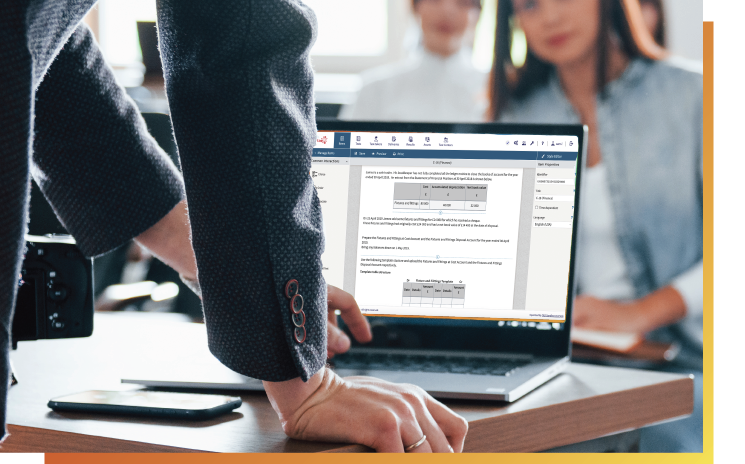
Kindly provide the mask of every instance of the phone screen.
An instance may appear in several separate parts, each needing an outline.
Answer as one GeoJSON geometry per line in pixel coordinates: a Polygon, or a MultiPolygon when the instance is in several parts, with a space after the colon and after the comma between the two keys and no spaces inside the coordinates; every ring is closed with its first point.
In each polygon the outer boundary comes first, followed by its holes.
{"type": "Polygon", "coordinates": [[[185,410],[207,410],[240,400],[240,398],[215,395],[145,391],[138,391],[87,391],[53,399],[52,402],[63,403],[120,406],[185,410]]]}

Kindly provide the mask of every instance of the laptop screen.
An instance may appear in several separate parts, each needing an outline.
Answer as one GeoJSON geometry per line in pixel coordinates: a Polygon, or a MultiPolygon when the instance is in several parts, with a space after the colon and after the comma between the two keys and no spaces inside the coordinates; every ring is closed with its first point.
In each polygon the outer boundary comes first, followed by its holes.
{"type": "MultiPolygon", "coordinates": [[[[567,319],[568,297],[573,296],[570,265],[575,227],[576,180],[581,139],[576,135],[509,133],[464,133],[457,131],[422,131],[423,126],[386,125],[388,130],[319,130],[313,156],[311,174],[321,203],[326,241],[322,262],[326,282],[352,293],[366,316],[407,319],[409,323],[416,323],[415,319],[461,321],[491,321],[500,325],[559,329],[567,319]]],[[[351,127],[362,129],[366,124],[358,122],[351,127]]]]}

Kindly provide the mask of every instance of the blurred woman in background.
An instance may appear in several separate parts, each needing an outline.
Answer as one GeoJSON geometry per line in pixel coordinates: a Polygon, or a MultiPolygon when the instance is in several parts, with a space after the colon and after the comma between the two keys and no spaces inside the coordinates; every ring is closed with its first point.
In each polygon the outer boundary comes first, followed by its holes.
{"type": "MultiPolygon", "coordinates": [[[[494,62],[491,83],[491,116],[495,121],[529,123],[582,123],[589,127],[587,167],[584,174],[577,267],[578,295],[574,307],[574,325],[588,329],[634,332],[669,341],[676,340],[686,343],[694,371],[701,368],[703,293],[702,193],[703,189],[703,80],[697,66],[670,59],[649,34],[638,0],[505,0],[499,1],[494,62]],[[510,57],[512,26],[523,30],[528,48],[524,64],[517,68],[510,57]]],[[[700,389],[702,376],[697,371],[697,411],[684,432],[676,422],[646,443],[658,450],[701,451],[702,437],[700,389]]],[[[691,362],[684,370],[691,371],[691,362]]]]}
{"type": "Polygon", "coordinates": [[[343,119],[369,120],[445,122],[478,122],[483,120],[487,104],[486,94],[487,74],[475,69],[471,63],[469,40],[472,36],[481,11],[481,0],[412,0],[413,9],[421,27],[421,49],[411,58],[403,62],[374,69],[363,74],[364,84],[355,103],[343,107],[339,117],[343,119]]]}

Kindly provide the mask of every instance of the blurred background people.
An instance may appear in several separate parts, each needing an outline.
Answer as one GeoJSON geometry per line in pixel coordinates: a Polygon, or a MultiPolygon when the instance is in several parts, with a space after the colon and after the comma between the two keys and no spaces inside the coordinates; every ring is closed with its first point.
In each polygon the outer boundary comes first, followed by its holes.
{"type": "Polygon", "coordinates": [[[582,328],[644,334],[653,339],[680,341],[687,348],[682,371],[697,373],[697,413],[693,421],[672,423],[669,433],[646,439],[645,444],[661,451],[702,451],[700,404],[703,294],[702,194],[703,146],[703,81],[697,66],[671,59],[653,40],[645,24],[638,0],[500,0],[491,88],[491,114],[495,121],[533,123],[583,123],[589,127],[587,162],[583,187],[577,269],[579,295],[575,302],[573,324],[582,328]],[[521,29],[527,42],[527,53],[523,66],[515,67],[510,53],[513,31],[510,24],[521,29]]]}
{"type": "MultiPolygon", "coordinates": [[[[585,5],[586,0],[536,1],[514,0],[520,12],[514,15],[512,1],[501,2],[497,20],[496,0],[305,0],[317,11],[322,31],[312,51],[316,78],[316,102],[320,108],[346,102],[341,117],[359,119],[442,121],[480,121],[484,115],[488,84],[483,53],[492,51],[495,40],[495,21],[499,21],[496,58],[500,61],[494,81],[491,119],[497,112],[501,120],[568,121],[585,122],[591,127],[587,192],[599,191],[601,195],[589,195],[582,211],[596,209],[607,214],[582,214],[583,231],[598,226],[600,234],[585,233],[580,248],[591,251],[596,243],[601,251],[581,253],[582,262],[578,274],[583,297],[577,301],[576,316],[579,326],[648,332],[674,322],[675,336],[700,344],[700,294],[701,280],[695,275],[686,281],[683,268],[700,273],[700,261],[695,258],[701,245],[688,247],[675,240],[659,247],[669,229],[656,210],[668,207],[668,213],[697,202],[680,196],[678,202],[660,193],[644,197],[632,195],[627,181],[639,170],[646,170],[647,180],[652,170],[638,165],[656,166],[654,160],[674,152],[666,140],[675,138],[677,128],[694,134],[680,117],[670,120],[671,109],[657,88],[646,93],[652,114],[669,111],[639,130],[640,150],[633,157],[630,142],[621,139],[643,107],[626,103],[614,106],[615,96],[651,80],[643,78],[661,70],[684,72],[678,67],[650,61],[649,56],[663,56],[651,41],[634,47],[644,39],[626,24],[620,1],[595,0],[602,11],[597,20],[571,29],[586,42],[608,42],[604,53],[597,49],[598,61],[606,60],[609,69],[592,70],[591,60],[577,67],[565,50],[577,48],[576,41],[554,36],[558,43],[540,46],[533,31],[518,27],[537,12],[555,13],[585,5]],[[417,29],[417,53],[404,61],[406,32],[417,29]],[[552,89],[554,99],[544,112],[527,104],[552,89]],[[664,297],[649,311],[638,310],[638,303],[658,301],[650,297],[664,297]],[[596,77],[607,83],[596,106],[596,77]],[[353,42],[341,40],[364,26],[368,29],[353,42]],[[360,74],[367,82],[354,103],[360,74]],[[646,217],[631,214],[642,212],[656,218],[643,227],[646,217]],[[616,258],[597,260],[591,257],[598,253],[616,258]],[[601,35],[589,26],[611,31],[601,35]],[[552,55],[544,60],[538,52],[552,55]],[[648,151],[654,154],[639,162],[648,151]],[[613,210],[603,207],[610,200],[613,210]]],[[[147,77],[160,69],[154,35],[155,0],[134,0],[126,5],[114,0],[101,0],[87,19],[122,82],[132,82],[128,90],[143,111],[167,111],[161,80],[147,77]]],[[[693,25],[700,25],[696,0],[639,0],[637,27],[645,24],[659,45],[669,44],[675,53],[701,58],[693,25]]],[[[145,114],[149,129],[163,148],[177,160],[169,118],[162,114],[145,114]]],[[[121,250],[115,263],[97,262],[98,293],[109,284],[121,282],[125,250],[121,250]]],[[[46,206],[51,219],[55,216],[39,193],[31,211],[31,228],[34,233],[65,232],[58,224],[51,226],[39,220],[46,206]]],[[[198,300],[182,288],[174,309],[199,319],[201,311],[198,300]],[[182,295],[192,301],[180,304],[182,295]]],[[[147,280],[180,284],[180,280],[154,272],[160,263],[151,261],[147,280]]],[[[700,218],[687,224],[679,218],[680,231],[697,229],[700,218]]],[[[676,154],[674,168],[683,170],[684,160],[676,154]]],[[[588,11],[580,11],[578,18],[588,19],[588,11]]],[[[637,192],[646,192],[652,187],[645,185],[637,192]]]]}
{"type": "MultiPolygon", "coordinates": [[[[488,68],[495,40],[496,0],[305,0],[318,14],[321,32],[313,50],[317,106],[335,116],[340,102],[345,102],[341,117],[361,119],[444,121],[480,121],[485,113],[484,97],[488,94],[487,74],[478,70],[488,68]],[[406,35],[416,28],[417,54],[401,62],[406,55],[406,35]],[[353,41],[342,40],[364,26],[368,29],[353,41]],[[367,82],[354,103],[361,74],[367,82]],[[448,72],[427,72],[428,63],[448,72]]],[[[656,243],[644,243],[646,229],[623,224],[626,216],[646,204],[656,215],[654,202],[637,200],[617,187],[621,174],[632,175],[624,165],[614,169],[615,158],[631,164],[633,157],[614,154],[630,152],[629,145],[606,135],[627,124],[615,113],[603,110],[613,98],[598,106],[598,115],[593,114],[595,97],[587,83],[591,72],[567,71],[571,88],[557,84],[556,69],[565,67],[556,56],[544,62],[528,47],[519,24],[522,15],[512,15],[512,3],[507,0],[500,5],[497,59],[505,60],[502,96],[494,101],[499,104],[515,103],[512,109],[506,107],[502,120],[517,120],[526,114],[514,109],[546,86],[567,94],[560,101],[570,116],[550,112],[530,114],[537,121],[563,122],[569,120],[586,122],[591,126],[590,155],[601,159],[586,174],[591,185],[596,178],[613,177],[600,185],[611,189],[612,214],[608,214],[620,227],[614,248],[616,259],[620,247],[623,259],[597,261],[601,270],[592,273],[592,253],[583,253],[579,278],[584,297],[577,301],[577,322],[587,327],[598,327],[599,321],[623,330],[621,322],[603,315],[603,310],[583,311],[587,301],[611,314],[623,314],[623,324],[635,324],[625,329],[647,332],[667,321],[681,318],[682,310],[673,311],[673,305],[663,304],[639,317],[631,316],[635,311],[615,311],[610,303],[640,301],[640,297],[661,289],[667,303],[675,302],[671,288],[685,300],[685,316],[673,327],[688,340],[701,341],[696,292],[688,292],[684,280],[674,280],[670,272],[642,279],[653,284],[642,292],[636,277],[667,262],[691,261],[691,250],[676,254],[677,259],[658,254],[656,243]],[[626,262],[626,255],[647,246],[650,252],[643,265],[626,262]],[[623,274],[625,264],[629,275],[602,291],[594,284],[623,274]],[[525,65],[514,65],[511,59],[522,52],[525,65]]],[[[102,0],[86,19],[111,62],[119,80],[129,84],[128,90],[142,110],[168,112],[161,80],[147,77],[161,70],[154,38],[155,0],[134,0],[125,5],[115,0],[102,0]]],[[[642,20],[659,45],[669,44],[675,53],[699,59],[700,25],[700,4],[693,0],[639,0],[642,20]]],[[[628,47],[629,33],[619,32],[619,2],[600,1],[601,10],[615,3],[615,15],[603,14],[597,27],[610,29],[609,63],[607,93],[636,85],[637,79],[625,86],[623,76],[637,75],[635,62],[650,63],[628,47]]],[[[30,231],[36,233],[64,232],[40,193],[32,198],[30,231]],[[50,225],[38,220],[45,210],[56,224],[50,225]]],[[[110,284],[121,283],[126,252],[123,248],[115,259],[97,259],[97,294],[110,284]]],[[[145,114],[150,132],[170,155],[177,160],[168,115],[145,114]]],[[[198,299],[182,288],[172,309],[197,319],[202,315],[198,299]],[[182,304],[181,297],[192,299],[182,304]]],[[[583,3],[578,0],[549,1],[514,1],[526,11],[541,11],[565,3],[564,8],[583,3]]],[[[674,126],[666,116],[643,129],[642,134],[653,133],[672,138],[674,126]]],[[[161,283],[172,282],[181,285],[177,278],[156,273],[157,260],[149,263],[146,279],[161,283]]],[[[583,230],[593,227],[592,220],[603,217],[583,214],[583,230]]],[[[594,244],[593,235],[585,234],[583,249],[594,244]]],[[[614,231],[605,227],[606,235],[612,239],[598,243],[613,243],[614,231]]],[[[655,151],[646,135],[648,146],[639,152],[655,151]]],[[[591,194],[585,212],[598,196],[591,194]]],[[[700,287],[700,279],[692,278],[696,288],[700,287]]],[[[672,154],[669,148],[657,151],[672,154]]],[[[665,67],[658,63],[650,69],[665,67]]]]}
{"type": "Polygon", "coordinates": [[[405,61],[369,70],[362,77],[364,83],[354,103],[344,106],[338,116],[342,119],[367,120],[447,122],[481,122],[485,116],[487,74],[475,69],[471,61],[471,50],[474,30],[482,9],[481,0],[412,0],[412,7],[421,29],[421,41],[415,55],[405,61]]]}

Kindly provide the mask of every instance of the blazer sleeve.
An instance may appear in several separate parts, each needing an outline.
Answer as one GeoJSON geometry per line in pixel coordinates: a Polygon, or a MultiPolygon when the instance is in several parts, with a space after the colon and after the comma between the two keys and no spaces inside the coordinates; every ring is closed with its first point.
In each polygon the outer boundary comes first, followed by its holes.
{"type": "Polygon", "coordinates": [[[105,63],[89,29],[81,24],[75,30],[50,66],[36,92],[32,174],[62,223],[75,238],[79,247],[88,256],[100,255],[117,247],[143,232],[167,214],[183,197],[183,182],[177,168],[150,135],[134,103],[116,82],[110,69],[105,63]]]}
{"type": "Polygon", "coordinates": [[[17,290],[27,217],[29,178],[31,172],[66,227],[75,236],[81,249],[88,255],[100,254],[139,234],[165,215],[182,198],[182,180],[173,165],[148,134],[132,102],[115,82],[86,27],[75,27],[93,2],[81,0],[73,2],[10,2],[2,7],[0,18],[0,67],[3,78],[0,90],[0,256],[0,369],[0,442],[4,438],[7,391],[9,384],[9,355],[12,314],[17,290]]]}
{"type": "Polygon", "coordinates": [[[3,5],[0,17],[0,73],[2,80],[0,87],[0,443],[5,438],[6,408],[8,390],[10,383],[10,357],[12,318],[21,268],[28,203],[29,171],[29,130],[33,120],[31,111],[33,98],[31,85],[33,65],[26,39],[26,32],[22,26],[27,13],[18,1],[3,5]]]}
{"type": "Polygon", "coordinates": [[[312,69],[309,60],[309,49],[316,37],[316,21],[313,12],[297,0],[240,0],[210,1],[158,0],[159,39],[174,130],[184,177],[210,350],[223,364],[242,374],[268,381],[282,381],[300,376],[305,381],[326,363],[326,287],[321,272],[321,255],[324,243],[320,205],[310,174],[312,149],[316,135],[312,69]],[[290,301],[284,293],[289,280],[297,280],[303,300],[305,340],[296,340],[290,301]]]}

